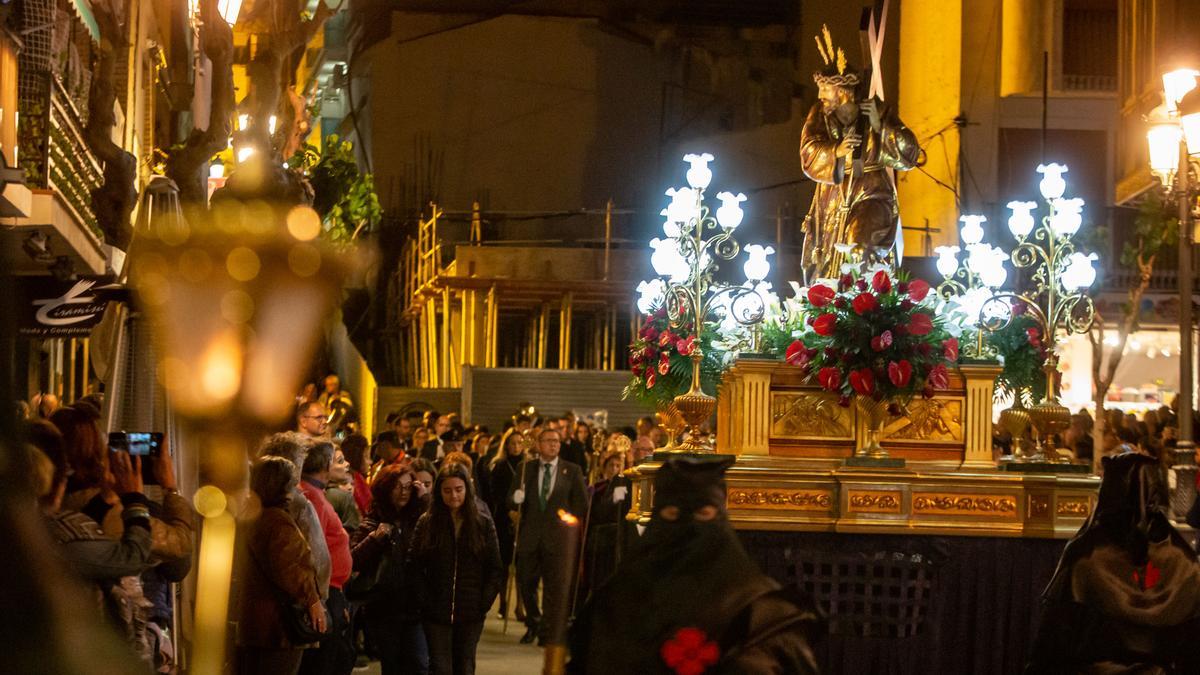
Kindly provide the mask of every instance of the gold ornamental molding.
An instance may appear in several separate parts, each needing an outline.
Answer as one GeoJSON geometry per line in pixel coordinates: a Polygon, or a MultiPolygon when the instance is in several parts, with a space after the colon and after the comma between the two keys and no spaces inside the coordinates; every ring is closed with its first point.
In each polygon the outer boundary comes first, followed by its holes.
{"type": "Polygon", "coordinates": [[[1057,516],[1074,517],[1087,517],[1091,512],[1090,500],[1085,497],[1080,498],[1060,498],[1057,503],[1056,512],[1057,516]]]}
{"type": "Polygon", "coordinates": [[[1028,500],[1027,513],[1029,518],[1045,518],[1049,516],[1050,508],[1050,500],[1048,496],[1040,495],[1029,495],[1028,500]]]}
{"type": "Polygon", "coordinates": [[[1017,502],[1015,497],[1004,495],[979,495],[923,493],[914,495],[912,505],[913,513],[963,514],[974,515],[982,513],[991,514],[1017,515],[1017,502]]]}
{"type": "Polygon", "coordinates": [[[896,513],[900,513],[901,505],[899,493],[892,491],[855,491],[851,490],[848,494],[848,502],[852,511],[863,512],[896,513]]]}
{"type": "Polygon", "coordinates": [[[828,491],[820,491],[758,490],[753,491],[741,490],[734,490],[729,493],[728,504],[735,506],[767,507],[791,510],[801,510],[828,511],[832,505],[832,493],[828,491]]]}

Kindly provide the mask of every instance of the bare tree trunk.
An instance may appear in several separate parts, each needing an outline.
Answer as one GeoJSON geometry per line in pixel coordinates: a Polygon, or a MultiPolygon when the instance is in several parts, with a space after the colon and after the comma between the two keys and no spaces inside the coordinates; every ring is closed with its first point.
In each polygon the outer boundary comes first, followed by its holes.
{"type": "Polygon", "coordinates": [[[1139,271],[1139,280],[1137,285],[1129,291],[1129,300],[1117,329],[1118,333],[1118,341],[1111,353],[1106,367],[1102,368],[1104,328],[1103,318],[1098,312],[1092,330],[1087,334],[1092,347],[1092,370],[1094,393],[1095,416],[1093,430],[1093,472],[1099,473],[1103,436],[1107,422],[1104,412],[1104,403],[1108,391],[1112,385],[1130,334],[1137,330],[1140,321],[1139,308],[1141,300],[1149,285],[1156,255],[1152,255],[1144,260],[1140,254],[1136,260],[1139,271]],[[1100,375],[1103,368],[1104,376],[1100,375]]]}
{"type": "Polygon", "coordinates": [[[88,98],[89,114],[83,136],[89,148],[103,164],[103,184],[91,192],[92,206],[107,243],[123,249],[128,248],[132,233],[130,218],[137,196],[135,185],[137,174],[137,159],[111,140],[116,122],[114,107],[116,102],[115,75],[119,56],[125,53],[127,45],[125,28],[108,2],[94,2],[94,15],[100,28],[101,38],[97,63],[88,98]]]}
{"type": "Polygon", "coordinates": [[[207,204],[207,176],[204,168],[213,156],[226,148],[231,132],[231,120],[236,105],[234,92],[232,68],[233,56],[232,28],[218,15],[217,0],[202,0],[201,7],[202,26],[201,31],[201,49],[211,63],[211,102],[208,126],[205,130],[193,129],[183,144],[169,152],[166,162],[166,174],[178,185],[181,204],[188,209],[205,208],[207,204]]]}

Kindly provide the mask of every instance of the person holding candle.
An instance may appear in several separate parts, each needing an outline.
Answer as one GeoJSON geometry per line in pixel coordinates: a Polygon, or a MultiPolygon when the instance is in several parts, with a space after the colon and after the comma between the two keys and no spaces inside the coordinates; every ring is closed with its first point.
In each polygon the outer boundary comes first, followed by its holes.
{"type": "Polygon", "coordinates": [[[561,594],[570,593],[571,565],[564,565],[564,560],[575,557],[563,540],[562,528],[558,527],[558,511],[563,510],[581,521],[585,518],[588,498],[582,471],[577,465],[559,458],[561,440],[556,430],[544,427],[536,434],[537,457],[522,463],[507,499],[511,507],[519,512],[519,527],[516,550],[516,572],[518,588],[525,608],[527,630],[520,642],[528,644],[540,635],[545,640],[545,629],[566,620],[547,611],[546,626],[542,626],[542,614],[538,602],[538,582],[543,584],[542,600],[546,608],[559,608],[561,594]]]}
{"type": "Polygon", "coordinates": [[[482,631],[486,613],[499,594],[504,577],[496,531],[491,519],[479,514],[469,470],[461,463],[447,463],[438,474],[434,482],[430,507],[417,523],[411,557],[418,581],[417,588],[430,655],[430,672],[434,675],[472,675],[475,670],[475,650],[482,631]]]}

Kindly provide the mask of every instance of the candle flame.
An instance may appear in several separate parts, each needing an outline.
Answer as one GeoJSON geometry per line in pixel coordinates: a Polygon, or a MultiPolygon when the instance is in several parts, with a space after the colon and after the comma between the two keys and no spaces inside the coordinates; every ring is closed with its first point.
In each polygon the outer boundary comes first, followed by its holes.
{"type": "Polygon", "coordinates": [[[558,517],[565,525],[572,526],[579,526],[579,519],[572,514],[564,510],[560,509],[557,513],[558,517]]]}

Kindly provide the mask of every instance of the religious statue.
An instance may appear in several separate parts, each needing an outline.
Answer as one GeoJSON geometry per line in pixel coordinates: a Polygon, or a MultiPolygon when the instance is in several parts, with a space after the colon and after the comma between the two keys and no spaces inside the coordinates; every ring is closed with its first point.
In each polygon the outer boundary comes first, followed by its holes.
{"type": "Polygon", "coordinates": [[[898,244],[899,216],[893,171],[912,169],[924,162],[924,155],[913,133],[903,125],[893,109],[882,104],[878,75],[861,74],[847,64],[843,50],[834,48],[828,29],[823,27],[824,43],[819,35],[817,42],[825,67],[814,75],[819,99],[810,111],[803,126],[799,151],[803,172],[818,185],[804,223],[805,238],[801,262],[808,284],[817,278],[838,277],[842,263],[852,258],[883,260],[898,244]],[[871,78],[871,93],[860,97],[860,82],[871,78]]]}

